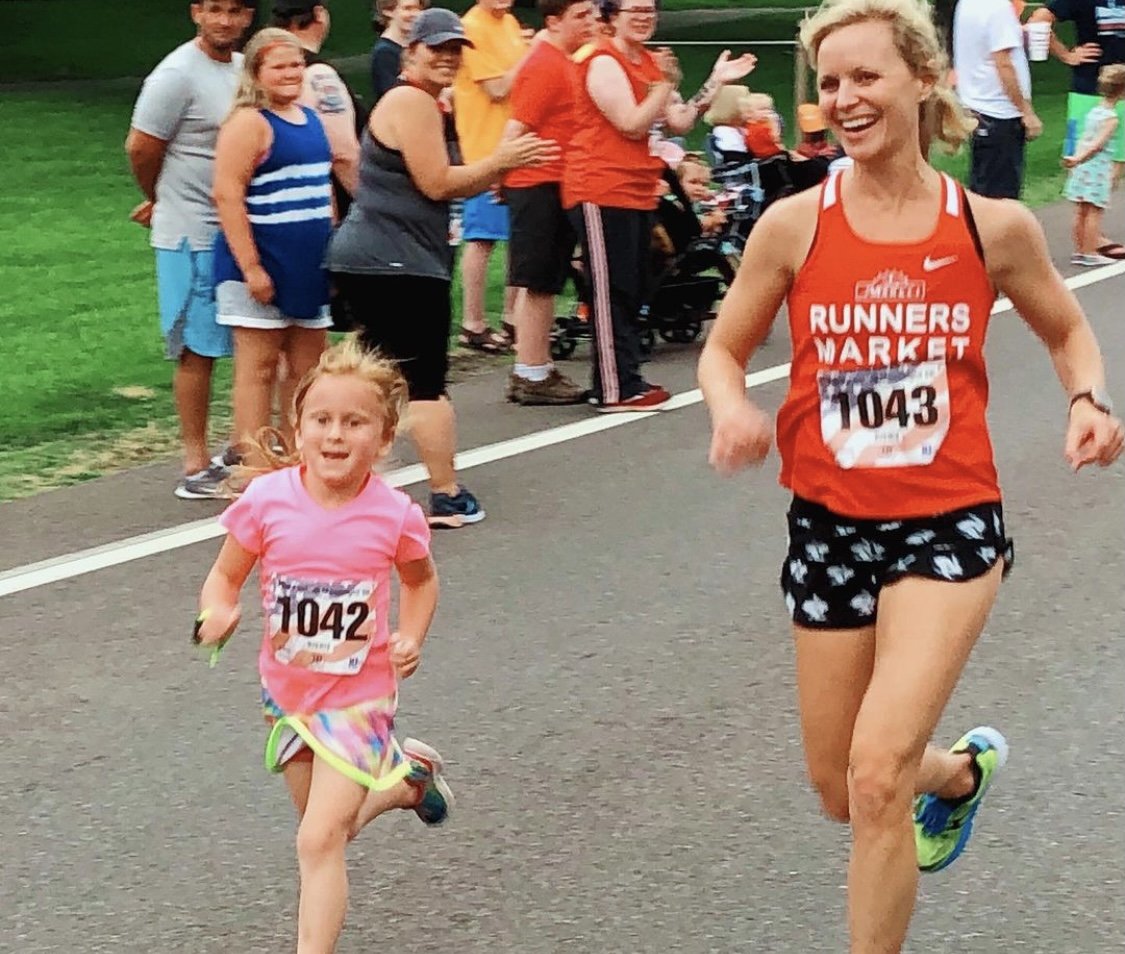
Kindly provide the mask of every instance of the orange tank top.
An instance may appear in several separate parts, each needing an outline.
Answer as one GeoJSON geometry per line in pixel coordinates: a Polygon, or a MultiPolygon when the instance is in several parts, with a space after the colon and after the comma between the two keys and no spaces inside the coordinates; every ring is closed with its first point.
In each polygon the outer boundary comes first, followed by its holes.
{"type": "Polygon", "coordinates": [[[932,515],[1001,499],[986,418],[988,387],[983,348],[996,293],[985,268],[979,237],[963,189],[948,176],[942,174],[942,201],[937,227],[927,239],[909,244],[874,243],[859,238],[849,225],[842,202],[840,172],[823,184],[816,236],[787,298],[793,353],[789,392],[777,418],[777,442],[782,461],[780,482],[796,494],[849,518],[898,519],[932,515]]]}
{"type": "Polygon", "coordinates": [[[642,49],[640,63],[632,63],[610,40],[579,50],[575,56],[576,68],[574,95],[574,134],[564,158],[563,203],[568,208],[586,202],[602,206],[641,210],[654,210],[658,204],[657,189],[665,164],[654,151],[655,129],[651,136],[635,140],[627,138],[613,126],[594,102],[587,89],[587,76],[591,63],[600,56],[612,56],[624,70],[635,100],[640,103],[648,94],[650,86],[663,78],[654,56],[642,49]]]}

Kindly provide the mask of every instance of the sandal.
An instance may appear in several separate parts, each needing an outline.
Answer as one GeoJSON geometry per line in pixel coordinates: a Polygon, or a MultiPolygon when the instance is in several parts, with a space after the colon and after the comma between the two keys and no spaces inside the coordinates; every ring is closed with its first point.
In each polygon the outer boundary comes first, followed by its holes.
{"type": "Polygon", "coordinates": [[[502,322],[500,334],[506,339],[509,349],[513,349],[516,341],[516,329],[514,325],[508,322],[502,322]]]}
{"type": "Polygon", "coordinates": [[[1111,242],[1101,246],[1097,250],[1098,254],[1117,260],[1125,260],[1125,245],[1115,242],[1111,242]]]}
{"type": "Polygon", "coordinates": [[[501,355],[509,353],[511,349],[511,345],[503,334],[487,328],[480,332],[471,331],[462,327],[458,341],[459,346],[491,355],[501,355]]]}

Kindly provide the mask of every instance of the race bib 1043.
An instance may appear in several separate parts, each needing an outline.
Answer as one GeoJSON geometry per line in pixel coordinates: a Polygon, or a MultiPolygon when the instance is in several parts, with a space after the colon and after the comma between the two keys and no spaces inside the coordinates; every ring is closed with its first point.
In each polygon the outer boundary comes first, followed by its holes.
{"type": "Polygon", "coordinates": [[[841,468],[903,467],[928,465],[934,460],[949,430],[950,408],[947,372],[944,359],[924,363],[852,370],[826,370],[818,373],[822,438],[841,468]]]}
{"type": "Polygon", "coordinates": [[[375,599],[376,581],[319,582],[275,575],[270,584],[269,637],[278,662],[328,674],[351,675],[359,672],[368,654],[376,620],[375,599]]]}

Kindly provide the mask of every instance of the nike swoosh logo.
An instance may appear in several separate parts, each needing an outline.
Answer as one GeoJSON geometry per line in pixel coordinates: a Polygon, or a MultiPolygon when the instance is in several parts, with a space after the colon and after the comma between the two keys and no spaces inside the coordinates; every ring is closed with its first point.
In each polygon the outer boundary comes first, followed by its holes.
{"type": "Polygon", "coordinates": [[[957,255],[937,259],[933,259],[926,257],[923,263],[923,269],[926,273],[938,270],[955,263],[959,260],[957,255]]]}

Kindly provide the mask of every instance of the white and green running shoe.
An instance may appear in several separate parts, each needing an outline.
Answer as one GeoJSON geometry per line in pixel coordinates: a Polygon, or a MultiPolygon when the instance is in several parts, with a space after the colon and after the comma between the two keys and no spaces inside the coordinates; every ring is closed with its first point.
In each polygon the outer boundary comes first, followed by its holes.
{"type": "Polygon", "coordinates": [[[998,769],[1006,763],[1009,751],[1008,743],[1000,732],[992,727],[983,726],[973,729],[964,735],[950,750],[955,753],[970,752],[979,772],[979,782],[973,795],[964,802],[950,801],[931,794],[920,795],[915,799],[913,816],[919,870],[930,873],[940,871],[954,862],[961,854],[971,836],[975,815],[998,769]]]}

